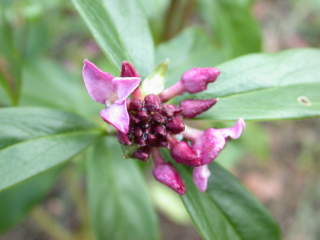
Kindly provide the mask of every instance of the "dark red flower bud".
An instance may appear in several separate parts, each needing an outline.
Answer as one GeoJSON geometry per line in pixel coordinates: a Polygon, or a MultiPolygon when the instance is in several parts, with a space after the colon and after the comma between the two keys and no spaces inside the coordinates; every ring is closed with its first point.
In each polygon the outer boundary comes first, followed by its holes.
{"type": "Polygon", "coordinates": [[[163,104],[162,107],[162,109],[164,113],[165,114],[169,117],[173,117],[176,114],[181,112],[182,110],[179,106],[171,104],[163,104]]]}
{"type": "Polygon", "coordinates": [[[139,77],[139,75],[136,70],[133,66],[133,65],[126,61],[125,60],[122,64],[121,75],[121,77],[139,77]]]}
{"type": "Polygon", "coordinates": [[[139,111],[137,115],[140,120],[145,121],[149,119],[149,115],[146,111],[142,110],[140,111],[139,111]]]}
{"type": "Polygon", "coordinates": [[[140,137],[144,134],[143,133],[142,129],[138,128],[136,128],[135,130],[134,128],[134,133],[135,137],[140,137]]]}
{"type": "Polygon", "coordinates": [[[133,157],[143,161],[145,161],[149,158],[150,152],[149,148],[140,148],[133,153],[133,157]]]}
{"type": "Polygon", "coordinates": [[[132,143],[129,138],[128,136],[129,135],[121,132],[118,132],[117,135],[119,142],[124,145],[131,145],[132,143]]]}
{"type": "Polygon", "coordinates": [[[193,68],[185,72],[182,76],[181,81],[185,90],[186,91],[190,93],[195,93],[203,91],[207,89],[207,85],[212,82],[214,82],[217,78],[219,76],[220,72],[218,69],[211,67],[207,68],[193,68]]]}
{"type": "Polygon", "coordinates": [[[148,143],[151,144],[155,144],[157,140],[157,137],[153,134],[148,134],[147,139],[148,143]]]}
{"type": "Polygon", "coordinates": [[[166,119],[166,117],[161,114],[162,113],[156,112],[152,114],[152,120],[156,122],[161,124],[165,123],[166,119]]]}
{"type": "Polygon", "coordinates": [[[182,115],[187,118],[192,118],[206,111],[214,105],[217,101],[217,99],[206,99],[202,100],[196,99],[188,99],[190,100],[185,100],[180,103],[181,109],[182,107],[182,115]]]}
{"type": "Polygon", "coordinates": [[[177,134],[183,131],[184,131],[185,127],[183,120],[180,116],[176,116],[174,117],[168,121],[167,125],[167,129],[171,132],[175,134],[177,134]]]}
{"type": "Polygon", "coordinates": [[[162,136],[166,136],[167,132],[166,131],[166,127],[162,125],[159,125],[155,127],[154,132],[158,135],[162,136]]]}
{"type": "Polygon", "coordinates": [[[146,109],[150,112],[159,111],[161,107],[161,101],[159,97],[160,96],[158,96],[154,94],[149,94],[151,95],[147,95],[144,100],[145,100],[145,105],[146,109]]]}
{"type": "Polygon", "coordinates": [[[186,165],[195,167],[201,165],[201,161],[200,157],[198,157],[196,153],[186,142],[182,141],[180,142],[175,143],[171,149],[171,155],[176,161],[177,162],[182,163],[186,165]]]}
{"type": "Polygon", "coordinates": [[[142,100],[138,99],[132,99],[130,102],[129,106],[129,110],[134,111],[140,111],[142,109],[143,105],[143,104],[142,100]]]}
{"type": "Polygon", "coordinates": [[[186,189],[183,181],[176,169],[173,167],[171,163],[160,163],[162,164],[157,164],[153,170],[153,174],[155,178],[155,179],[169,187],[176,192],[181,195],[185,194],[186,189]]]}

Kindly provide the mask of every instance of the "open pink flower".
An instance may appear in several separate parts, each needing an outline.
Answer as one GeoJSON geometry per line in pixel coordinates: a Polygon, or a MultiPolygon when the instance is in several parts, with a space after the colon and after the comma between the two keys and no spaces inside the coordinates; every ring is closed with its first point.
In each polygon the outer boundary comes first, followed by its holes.
{"type": "Polygon", "coordinates": [[[129,129],[129,115],[127,109],[127,99],[139,85],[141,80],[132,66],[127,62],[122,63],[122,75],[126,75],[126,76],[116,77],[112,76],[110,73],[104,72],[88,60],[84,60],[83,71],[82,73],[85,85],[89,95],[95,101],[106,105],[106,108],[101,111],[100,114],[101,118],[113,126],[119,131],[123,133],[127,133],[129,129]],[[128,76],[130,73],[135,76],[128,76]]]}
{"type": "Polygon", "coordinates": [[[193,141],[193,149],[200,158],[201,160],[201,166],[194,168],[193,173],[193,178],[194,182],[200,191],[204,192],[206,190],[207,186],[208,179],[210,175],[210,172],[207,165],[214,161],[220,152],[225,146],[226,143],[229,138],[236,139],[240,137],[245,127],[245,123],[243,119],[239,119],[233,127],[227,128],[218,129],[212,128],[206,130],[202,132],[197,130],[189,130],[189,134],[186,136],[193,141]]]}
{"type": "Polygon", "coordinates": [[[196,138],[193,145],[194,150],[198,155],[201,159],[203,165],[211,163],[217,157],[219,153],[224,147],[228,139],[229,138],[236,139],[240,137],[245,127],[245,123],[243,119],[239,119],[234,126],[228,128],[224,128],[220,129],[210,128],[200,133],[196,138]]]}

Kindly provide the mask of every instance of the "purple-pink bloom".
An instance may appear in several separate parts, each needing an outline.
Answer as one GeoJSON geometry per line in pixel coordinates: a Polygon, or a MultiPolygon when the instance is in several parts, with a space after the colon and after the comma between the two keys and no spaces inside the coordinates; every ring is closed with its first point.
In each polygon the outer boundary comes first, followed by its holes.
{"type": "Polygon", "coordinates": [[[236,139],[240,137],[245,127],[245,123],[243,119],[239,119],[233,127],[220,129],[210,128],[202,132],[195,138],[193,146],[194,150],[201,159],[202,166],[211,163],[217,157],[219,153],[224,147],[228,139],[229,138],[236,139]]]}
{"type": "Polygon", "coordinates": [[[171,163],[163,162],[165,163],[157,164],[153,170],[153,174],[155,178],[155,179],[169,187],[178,193],[178,194],[183,195],[185,192],[185,186],[182,179],[177,171],[172,165],[171,163]]]}
{"type": "Polygon", "coordinates": [[[207,188],[208,184],[208,180],[211,174],[210,169],[209,171],[208,165],[201,165],[203,166],[195,167],[193,170],[193,180],[198,189],[202,192],[205,192],[207,188]]]}
{"type": "MultiPolygon", "coordinates": [[[[110,73],[104,72],[98,68],[98,67],[88,60],[84,60],[83,71],[83,77],[86,88],[91,98],[95,101],[106,105],[106,108],[101,111],[100,114],[101,118],[113,126],[119,131],[123,133],[127,133],[129,129],[129,115],[127,109],[127,99],[139,85],[141,80],[139,77],[113,77],[110,73]]],[[[133,70],[129,68],[132,66],[127,63],[122,64],[123,71],[127,75],[132,74],[133,70]]]]}
{"type": "Polygon", "coordinates": [[[181,81],[183,86],[185,90],[186,91],[190,93],[197,93],[206,90],[208,84],[214,82],[220,74],[220,72],[217,68],[209,67],[207,68],[193,68],[185,72],[182,76],[181,81]]]}
{"type": "Polygon", "coordinates": [[[210,108],[215,104],[217,103],[217,99],[213,99],[215,98],[211,99],[190,99],[181,101],[180,105],[182,110],[182,115],[187,118],[193,118],[202,113],[206,111],[210,108]]]}

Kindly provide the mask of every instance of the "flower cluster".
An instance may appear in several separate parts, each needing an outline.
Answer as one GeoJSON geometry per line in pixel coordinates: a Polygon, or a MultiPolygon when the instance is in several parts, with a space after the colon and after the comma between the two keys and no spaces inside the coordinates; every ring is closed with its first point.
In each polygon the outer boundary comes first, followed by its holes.
{"type": "Polygon", "coordinates": [[[207,110],[217,103],[217,99],[190,99],[181,101],[178,105],[168,103],[172,98],[185,93],[197,93],[206,90],[208,84],[214,82],[221,72],[215,68],[194,68],[184,73],[177,83],[158,94],[144,95],[139,86],[141,82],[140,76],[131,64],[123,61],[120,78],[102,71],[89,61],[85,59],[83,70],[83,79],[88,92],[92,99],[107,106],[100,113],[101,118],[116,129],[119,141],[123,145],[135,146],[131,157],[141,160],[146,161],[151,157],[154,162],[153,174],[156,179],[180,194],[184,194],[186,190],[184,183],[175,167],[169,162],[164,161],[160,153],[160,148],[168,148],[173,159],[178,163],[193,167],[193,180],[198,189],[203,192],[207,189],[207,185],[210,172],[208,166],[218,155],[229,139],[238,139],[245,127],[244,121],[240,118],[233,127],[220,129],[210,128],[204,131],[189,127],[184,122],[184,118],[193,118],[207,110]]]}

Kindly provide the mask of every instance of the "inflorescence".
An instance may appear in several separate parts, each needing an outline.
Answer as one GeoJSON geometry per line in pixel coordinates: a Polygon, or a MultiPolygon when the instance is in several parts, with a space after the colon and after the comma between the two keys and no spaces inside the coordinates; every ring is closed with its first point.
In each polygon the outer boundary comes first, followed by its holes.
{"type": "Polygon", "coordinates": [[[217,103],[217,99],[189,99],[181,101],[178,105],[167,102],[179,95],[186,93],[193,94],[207,90],[207,84],[215,82],[221,72],[215,68],[194,68],[184,73],[177,83],[158,94],[152,94],[144,95],[140,87],[141,79],[138,73],[130,63],[123,62],[120,77],[115,77],[108,73],[102,71],[86,59],[84,63],[83,74],[84,81],[89,94],[93,100],[105,104],[106,108],[100,112],[101,118],[106,122],[114,126],[117,131],[119,142],[124,145],[135,146],[130,157],[145,161],[152,157],[154,164],[153,174],[156,179],[180,194],[184,194],[186,189],[183,181],[173,164],[164,160],[160,152],[160,148],[168,148],[173,159],[178,163],[193,167],[193,181],[200,191],[206,191],[210,172],[208,166],[218,155],[230,138],[235,139],[239,138],[245,126],[244,120],[239,119],[233,127],[220,129],[210,128],[203,131],[192,128],[184,123],[184,119],[193,118],[206,111],[217,103]]]}

